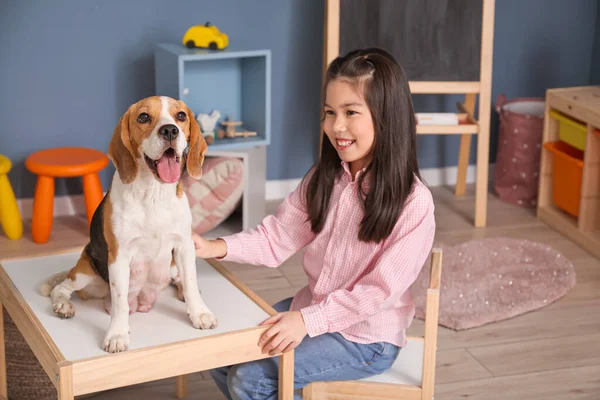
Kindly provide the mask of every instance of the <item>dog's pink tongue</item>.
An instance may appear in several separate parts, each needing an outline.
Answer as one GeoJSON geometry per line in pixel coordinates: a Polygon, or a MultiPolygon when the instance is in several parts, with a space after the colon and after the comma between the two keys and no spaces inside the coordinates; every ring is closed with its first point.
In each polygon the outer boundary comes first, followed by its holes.
{"type": "Polygon", "coordinates": [[[164,155],[158,160],[157,167],[157,171],[160,179],[166,183],[173,183],[178,181],[180,177],[181,170],[180,169],[180,164],[176,160],[175,155],[164,155]]]}

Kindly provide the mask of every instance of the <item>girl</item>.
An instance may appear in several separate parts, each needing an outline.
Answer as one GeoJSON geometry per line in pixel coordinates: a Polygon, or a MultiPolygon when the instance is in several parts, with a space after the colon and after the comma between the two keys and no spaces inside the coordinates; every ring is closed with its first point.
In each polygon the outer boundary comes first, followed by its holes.
{"type": "MultiPolygon", "coordinates": [[[[416,151],[416,127],[410,90],[403,70],[390,54],[380,49],[363,49],[335,59],[329,66],[325,81],[323,130],[327,138],[323,140],[320,158],[296,190],[283,201],[275,215],[267,216],[256,229],[209,241],[195,234],[196,256],[202,258],[218,258],[229,261],[276,267],[307,245],[302,263],[309,283],[292,298],[284,300],[274,306],[279,313],[260,324],[274,324],[262,336],[258,345],[271,355],[295,349],[295,387],[300,388],[314,381],[359,379],[381,373],[390,368],[406,340],[405,331],[414,317],[414,306],[408,289],[417,277],[431,250],[435,231],[434,206],[430,192],[420,180],[416,151]]],[[[213,370],[210,374],[228,399],[276,399],[278,387],[278,357],[213,370]]]]}

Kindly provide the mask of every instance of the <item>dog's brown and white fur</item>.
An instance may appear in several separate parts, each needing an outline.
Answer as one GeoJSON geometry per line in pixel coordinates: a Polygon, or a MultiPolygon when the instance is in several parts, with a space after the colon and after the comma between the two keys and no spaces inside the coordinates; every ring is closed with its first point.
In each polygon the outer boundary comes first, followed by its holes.
{"type": "Polygon", "coordinates": [[[108,154],[116,169],[110,188],[94,215],[90,229],[90,241],[72,270],[51,277],[42,285],[41,292],[51,297],[54,312],[61,317],[68,318],[74,316],[74,307],[70,300],[72,293],[76,291],[81,298],[105,298],[107,311],[111,314],[110,324],[102,346],[108,353],[126,351],[130,341],[129,314],[136,311],[147,312],[151,310],[160,291],[172,282],[178,286],[180,299],[186,302],[187,310],[193,326],[200,329],[216,328],[217,320],[201,298],[197,283],[194,245],[191,235],[191,214],[187,198],[179,181],[185,165],[190,176],[199,180],[202,172],[201,168],[207,146],[192,112],[183,102],[166,97],[155,96],[144,99],[131,106],[118,122],[109,146],[108,154]]]}

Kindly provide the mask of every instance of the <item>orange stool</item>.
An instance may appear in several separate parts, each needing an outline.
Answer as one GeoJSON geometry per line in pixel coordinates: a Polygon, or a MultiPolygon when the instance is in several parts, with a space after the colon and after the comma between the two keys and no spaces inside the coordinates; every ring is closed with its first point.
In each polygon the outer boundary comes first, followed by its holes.
{"type": "Polygon", "coordinates": [[[98,172],[106,167],[109,162],[108,157],[103,152],[93,149],[74,147],[64,147],[44,150],[31,154],[25,161],[26,168],[38,176],[34,197],[32,224],[32,235],[35,243],[44,243],[48,241],[52,226],[53,220],[54,190],[54,178],[82,177],[88,223],[90,223],[95,210],[103,198],[103,191],[98,172]]]}

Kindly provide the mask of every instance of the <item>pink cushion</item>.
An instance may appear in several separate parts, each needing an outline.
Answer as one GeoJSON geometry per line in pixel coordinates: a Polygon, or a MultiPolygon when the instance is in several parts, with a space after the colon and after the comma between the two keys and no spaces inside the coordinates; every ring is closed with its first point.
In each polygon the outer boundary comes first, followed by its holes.
{"type": "Polygon", "coordinates": [[[197,181],[185,174],[182,180],[186,194],[188,198],[192,214],[192,230],[199,234],[203,234],[213,229],[230,216],[239,204],[243,191],[243,163],[241,159],[230,157],[206,157],[202,168],[203,172],[202,178],[197,181]]]}

